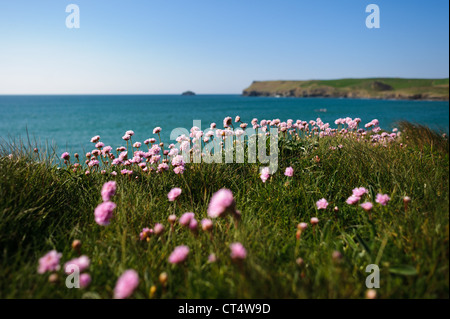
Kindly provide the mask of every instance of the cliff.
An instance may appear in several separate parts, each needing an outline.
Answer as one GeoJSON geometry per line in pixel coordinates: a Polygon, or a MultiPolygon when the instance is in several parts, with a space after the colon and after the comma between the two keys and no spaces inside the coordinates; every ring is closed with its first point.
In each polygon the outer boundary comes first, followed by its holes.
{"type": "Polygon", "coordinates": [[[254,81],[248,88],[243,91],[244,96],[314,97],[353,98],[397,99],[422,100],[438,100],[449,101],[449,79],[414,79],[392,78],[368,78],[366,79],[315,80],[307,81],[254,81]]]}

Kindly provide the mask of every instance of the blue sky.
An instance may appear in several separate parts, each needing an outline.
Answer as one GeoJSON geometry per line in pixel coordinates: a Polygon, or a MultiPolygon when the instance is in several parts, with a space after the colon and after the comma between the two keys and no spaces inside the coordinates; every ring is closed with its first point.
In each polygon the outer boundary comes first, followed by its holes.
{"type": "Polygon", "coordinates": [[[239,93],[254,80],[288,80],[331,79],[353,77],[394,77],[441,78],[449,76],[449,4],[447,0],[412,1],[400,0],[318,0],[312,1],[290,0],[158,0],[135,0],[131,1],[103,0],[1,0],[0,5],[0,94],[135,94],[179,93],[189,89],[199,93],[239,93]],[[381,28],[377,29],[366,29],[366,6],[372,2],[380,7],[381,28]],[[67,14],[64,9],[72,2],[80,7],[80,29],[67,29],[65,23],[67,14]]]}

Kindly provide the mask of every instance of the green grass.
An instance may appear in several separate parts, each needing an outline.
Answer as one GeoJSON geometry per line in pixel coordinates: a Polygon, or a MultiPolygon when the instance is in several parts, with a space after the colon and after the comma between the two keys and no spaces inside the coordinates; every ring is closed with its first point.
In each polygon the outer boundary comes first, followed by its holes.
{"type": "Polygon", "coordinates": [[[132,297],[148,299],[150,287],[158,287],[153,298],[365,298],[366,265],[376,263],[381,267],[381,288],[377,290],[377,298],[449,298],[449,169],[448,140],[426,128],[402,123],[403,140],[384,147],[337,137],[280,143],[279,171],[264,184],[259,177],[257,164],[190,164],[183,175],[163,174],[137,175],[138,179],[119,176],[75,173],[51,164],[55,154],[33,153],[30,147],[20,146],[15,149],[13,160],[7,157],[11,146],[4,143],[0,159],[0,298],[111,298],[117,278],[126,269],[135,269],[140,275],[140,285],[132,297]],[[70,246],[74,239],[82,240],[82,252],[91,258],[90,272],[93,281],[87,289],[69,289],[64,286],[65,276],[60,270],[58,283],[48,283],[49,274],[37,274],[38,259],[50,250],[55,249],[63,253],[62,263],[77,256],[70,246]],[[172,213],[194,212],[199,220],[207,216],[207,207],[212,194],[224,186],[232,190],[242,217],[237,227],[231,218],[215,220],[212,236],[200,230],[197,236],[178,225],[172,233],[166,217],[172,213]],[[101,202],[100,191],[103,184],[113,178],[118,184],[118,191],[113,200],[117,205],[114,218],[108,227],[95,224],[93,210],[101,202]],[[344,203],[354,187],[366,187],[369,191],[368,197],[375,205],[371,218],[361,208],[344,203]],[[189,258],[184,265],[170,265],[167,260],[176,245],[190,246],[189,258]],[[139,234],[143,227],[152,227],[157,222],[163,223],[167,230],[162,237],[153,236],[148,243],[139,241],[139,234]],[[241,265],[231,262],[229,244],[240,241],[248,251],[248,257],[241,265]],[[321,220],[314,232],[310,226],[297,241],[296,225],[315,216],[321,220]],[[172,187],[180,187],[183,191],[177,206],[167,200],[167,194],[172,187]],[[376,193],[388,193],[392,199],[385,208],[375,203],[376,193]],[[318,211],[314,203],[324,196],[331,204],[327,210],[318,211]],[[168,272],[168,284],[164,289],[158,281],[160,272],[168,272]],[[291,179],[282,174],[288,165],[296,171],[291,179]],[[409,195],[413,200],[405,212],[402,197],[409,195]],[[215,253],[219,259],[216,263],[207,263],[209,253],[215,253]],[[342,255],[341,260],[333,260],[332,253],[338,250],[342,255]],[[305,261],[300,267],[295,261],[299,256],[305,261]],[[335,151],[329,148],[340,144],[344,147],[335,151]],[[334,206],[339,206],[339,212],[332,211],[334,206]]]}

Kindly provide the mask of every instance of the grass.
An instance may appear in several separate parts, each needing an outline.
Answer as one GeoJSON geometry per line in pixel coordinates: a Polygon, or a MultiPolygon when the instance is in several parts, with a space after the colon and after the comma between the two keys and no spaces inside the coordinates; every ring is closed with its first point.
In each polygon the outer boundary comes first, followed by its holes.
{"type": "Polygon", "coordinates": [[[380,287],[377,291],[377,298],[449,298],[449,165],[448,140],[425,127],[402,122],[400,129],[403,133],[400,140],[390,143],[386,147],[339,136],[280,142],[279,169],[265,184],[259,179],[259,164],[187,164],[184,175],[176,175],[171,172],[144,174],[137,172],[132,177],[72,172],[61,163],[59,168],[54,164],[58,159],[54,151],[34,153],[31,145],[3,143],[0,153],[0,298],[111,298],[117,278],[127,269],[136,269],[141,280],[133,298],[149,298],[151,286],[157,287],[151,298],[364,298],[367,291],[365,284],[367,264],[378,264],[380,268],[380,287]],[[79,255],[70,247],[74,239],[82,240],[81,252],[91,259],[89,270],[93,281],[86,289],[69,289],[64,286],[65,276],[60,269],[58,283],[49,283],[49,274],[37,274],[38,259],[53,248],[63,254],[62,263],[79,255]],[[224,187],[232,190],[243,219],[236,225],[230,217],[215,220],[212,236],[200,230],[197,235],[178,225],[171,231],[166,217],[173,213],[194,212],[199,221],[207,216],[208,203],[213,193],[224,187]],[[95,224],[93,211],[101,201],[100,191],[103,184],[112,179],[117,182],[118,190],[113,200],[117,205],[114,218],[108,227],[95,224]],[[375,204],[371,216],[360,208],[345,203],[353,188],[362,186],[370,190],[365,199],[375,204]],[[190,246],[189,258],[183,265],[170,265],[166,259],[177,245],[190,246]],[[152,236],[148,242],[139,240],[139,234],[143,227],[152,227],[157,221],[167,226],[163,237],[152,236]],[[241,241],[249,254],[241,264],[230,260],[229,244],[241,241]],[[321,220],[313,232],[311,225],[303,232],[300,240],[296,239],[297,223],[309,221],[312,216],[321,220]],[[174,187],[180,187],[183,191],[177,204],[167,201],[167,193],[174,187]],[[391,200],[386,207],[374,202],[377,193],[389,193],[391,200]],[[327,210],[317,210],[315,202],[325,197],[330,204],[327,210]],[[158,279],[162,271],[168,274],[167,286],[163,286],[158,279]],[[282,174],[288,165],[294,168],[294,177],[287,177],[282,174]],[[207,263],[209,253],[215,253],[218,259],[215,263],[207,263]],[[413,199],[405,211],[403,199],[407,195],[413,199]],[[341,253],[341,258],[332,257],[336,251],[341,253]],[[304,260],[301,266],[295,261],[300,257],[304,260]],[[7,156],[13,150],[13,159],[7,156]],[[329,149],[339,145],[343,148],[329,149]]]}

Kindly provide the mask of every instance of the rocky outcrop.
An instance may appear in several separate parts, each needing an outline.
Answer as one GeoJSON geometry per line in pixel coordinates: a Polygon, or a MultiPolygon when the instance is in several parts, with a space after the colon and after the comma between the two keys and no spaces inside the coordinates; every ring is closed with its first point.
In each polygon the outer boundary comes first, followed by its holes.
{"type": "Polygon", "coordinates": [[[417,79],[358,79],[299,81],[255,81],[246,89],[241,93],[245,96],[254,97],[260,96],[265,97],[319,97],[342,98],[399,99],[412,100],[440,100],[449,101],[448,84],[448,79],[440,79],[436,80],[428,79],[423,80],[417,79]]]}

